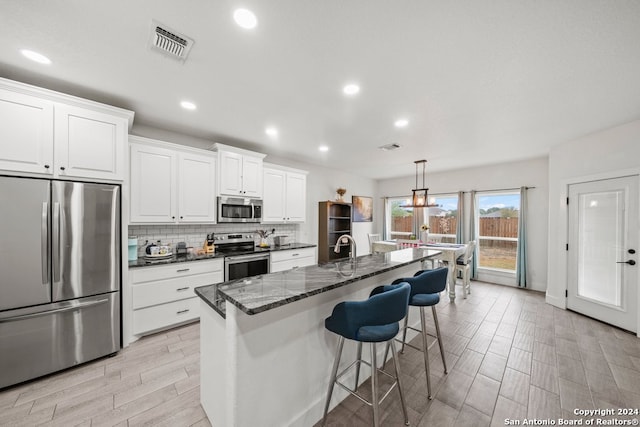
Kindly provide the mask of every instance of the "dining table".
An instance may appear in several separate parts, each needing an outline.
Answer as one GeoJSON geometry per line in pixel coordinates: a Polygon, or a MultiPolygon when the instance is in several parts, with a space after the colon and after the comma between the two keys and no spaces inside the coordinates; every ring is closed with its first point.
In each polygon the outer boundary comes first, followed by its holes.
{"type": "Polygon", "coordinates": [[[454,303],[456,296],[455,285],[456,283],[455,270],[457,258],[465,253],[467,244],[441,243],[423,243],[418,246],[440,251],[441,253],[434,258],[439,259],[445,263],[448,269],[448,275],[447,284],[450,301],[454,303]]]}

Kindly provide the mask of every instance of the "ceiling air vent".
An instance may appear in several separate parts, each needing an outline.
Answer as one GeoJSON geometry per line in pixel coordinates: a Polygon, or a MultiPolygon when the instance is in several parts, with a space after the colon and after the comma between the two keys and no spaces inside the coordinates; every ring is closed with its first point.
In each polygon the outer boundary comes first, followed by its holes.
{"type": "Polygon", "coordinates": [[[187,56],[193,45],[194,41],[188,37],[175,31],[164,25],[152,19],[152,30],[150,35],[149,44],[152,49],[162,53],[166,56],[182,61],[185,61],[187,56]]]}
{"type": "Polygon", "coordinates": [[[390,144],[385,145],[378,147],[378,148],[384,151],[391,151],[400,148],[400,145],[396,143],[392,143],[390,144]]]}

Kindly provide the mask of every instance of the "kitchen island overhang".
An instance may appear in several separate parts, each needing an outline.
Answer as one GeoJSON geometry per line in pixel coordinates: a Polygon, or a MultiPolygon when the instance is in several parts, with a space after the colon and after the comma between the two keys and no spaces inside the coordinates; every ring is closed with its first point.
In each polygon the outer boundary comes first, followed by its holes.
{"type": "MultiPolygon", "coordinates": [[[[438,251],[412,248],[381,254],[368,255],[357,258],[355,270],[350,262],[345,262],[311,266],[209,286],[197,288],[196,293],[201,297],[201,403],[213,425],[235,426],[256,425],[313,425],[321,418],[329,375],[338,339],[324,328],[324,319],[330,315],[334,305],[342,301],[366,299],[374,286],[390,283],[397,278],[411,276],[422,267],[420,262],[438,255],[438,251]]],[[[345,349],[344,362],[355,357],[355,345],[345,349]]],[[[332,407],[346,397],[346,392],[334,393],[332,407]]],[[[364,368],[361,383],[369,374],[364,368]]],[[[409,322],[417,323],[417,317],[409,322]]]]}

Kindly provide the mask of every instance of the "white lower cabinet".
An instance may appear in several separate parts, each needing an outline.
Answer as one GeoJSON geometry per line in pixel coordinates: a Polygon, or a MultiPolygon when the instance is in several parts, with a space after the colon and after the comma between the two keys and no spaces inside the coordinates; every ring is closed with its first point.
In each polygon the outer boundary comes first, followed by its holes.
{"type": "Polygon", "coordinates": [[[287,270],[300,267],[308,266],[316,264],[316,259],[315,248],[307,248],[275,251],[271,252],[270,257],[271,261],[270,270],[271,273],[287,270]]]}
{"type": "Polygon", "coordinates": [[[195,287],[203,286],[222,282],[224,277],[223,268],[223,258],[218,259],[198,261],[156,266],[134,268],[130,270],[133,314],[132,319],[132,330],[134,335],[140,335],[186,322],[195,320],[199,318],[199,300],[194,291],[195,287]]]}

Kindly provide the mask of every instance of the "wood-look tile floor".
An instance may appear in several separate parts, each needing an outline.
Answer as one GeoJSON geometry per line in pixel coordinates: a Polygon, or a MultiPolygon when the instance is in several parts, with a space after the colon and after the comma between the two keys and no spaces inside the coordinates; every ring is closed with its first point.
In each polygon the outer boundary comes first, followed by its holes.
{"type": "MultiPolygon", "coordinates": [[[[542,293],[477,282],[472,282],[472,293],[466,300],[459,296],[453,305],[444,294],[438,310],[449,373],[444,375],[438,345],[433,346],[430,352],[434,400],[428,401],[422,353],[409,348],[399,358],[411,426],[504,426],[506,419],[579,419],[573,413],[573,409],[640,408],[640,340],[628,333],[572,312],[557,309],[546,304],[542,293]]],[[[63,426],[206,426],[210,425],[199,402],[199,324],[195,323],[141,339],[111,358],[106,358],[31,382],[0,391],[0,426],[58,425],[63,426]]],[[[372,424],[371,409],[350,396],[329,414],[328,426],[368,426],[372,424]]],[[[382,405],[382,424],[386,426],[402,426],[403,420],[397,393],[393,391],[382,405]]],[[[370,395],[369,381],[360,386],[364,395],[370,395]]],[[[434,324],[427,309],[429,324],[434,324]]],[[[380,376],[381,383],[385,385],[385,376],[380,376]]]]}

